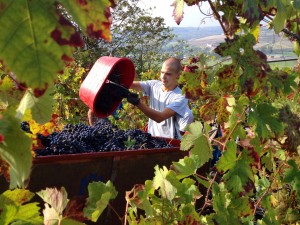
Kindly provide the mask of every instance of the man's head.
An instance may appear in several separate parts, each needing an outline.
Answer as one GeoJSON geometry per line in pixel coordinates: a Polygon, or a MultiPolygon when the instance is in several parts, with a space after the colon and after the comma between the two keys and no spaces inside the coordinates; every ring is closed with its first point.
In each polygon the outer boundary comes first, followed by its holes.
{"type": "Polygon", "coordinates": [[[164,91],[170,91],[177,87],[177,81],[180,75],[181,69],[181,67],[180,60],[172,57],[173,58],[169,58],[163,63],[161,71],[161,75],[160,77],[164,87],[164,91]]]}

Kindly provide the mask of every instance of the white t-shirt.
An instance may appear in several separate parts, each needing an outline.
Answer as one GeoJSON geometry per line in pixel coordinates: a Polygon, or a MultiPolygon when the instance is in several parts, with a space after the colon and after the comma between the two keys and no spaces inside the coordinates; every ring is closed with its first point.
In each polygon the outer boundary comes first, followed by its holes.
{"type": "Polygon", "coordinates": [[[169,108],[176,112],[176,117],[169,118],[159,123],[158,123],[153,120],[149,118],[148,127],[148,132],[153,136],[169,138],[174,138],[181,139],[181,135],[179,131],[179,126],[178,122],[176,118],[177,117],[183,117],[188,107],[188,100],[182,94],[181,88],[177,87],[173,90],[168,92],[164,92],[162,88],[162,82],[157,80],[150,80],[148,81],[141,81],[140,84],[144,95],[149,97],[150,108],[158,111],[162,111],[166,108],[169,108]]]}
{"type": "Polygon", "coordinates": [[[185,112],[183,116],[181,117],[182,116],[177,116],[176,119],[179,125],[179,129],[181,132],[185,132],[185,128],[187,125],[192,123],[194,119],[194,117],[191,110],[187,107],[185,112]]]}

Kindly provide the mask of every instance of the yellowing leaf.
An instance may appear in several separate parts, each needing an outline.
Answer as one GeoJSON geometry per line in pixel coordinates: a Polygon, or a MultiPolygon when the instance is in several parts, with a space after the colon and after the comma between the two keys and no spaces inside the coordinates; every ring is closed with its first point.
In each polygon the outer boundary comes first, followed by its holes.
{"type": "Polygon", "coordinates": [[[24,189],[15,189],[13,190],[8,190],[1,194],[0,197],[0,207],[9,204],[19,205],[19,206],[26,202],[30,201],[34,195],[34,193],[32,193],[28,190],[24,189]]]}
{"type": "Polygon", "coordinates": [[[25,189],[15,189],[13,190],[9,190],[0,195],[0,207],[1,209],[0,224],[17,224],[21,223],[24,224],[27,222],[31,224],[42,224],[43,220],[40,214],[40,207],[38,207],[38,203],[30,203],[26,204],[26,202],[30,201],[35,194],[25,189]]]}
{"type": "Polygon", "coordinates": [[[0,85],[0,92],[3,91],[4,91],[4,92],[9,90],[13,87],[13,83],[12,79],[11,79],[7,76],[5,76],[4,79],[1,80],[0,85]]]}
{"type": "Polygon", "coordinates": [[[60,188],[62,189],[52,188],[47,188],[36,193],[43,199],[43,200],[46,204],[44,205],[48,207],[45,208],[44,213],[45,217],[47,217],[50,221],[52,218],[57,220],[57,216],[61,216],[68,202],[67,195],[67,193],[64,187],[60,188]],[[48,206],[51,206],[51,208],[49,207],[48,206]],[[53,217],[51,216],[54,216],[54,218],[53,217]]]}
{"type": "Polygon", "coordinates": [[[175,20],[175,22],[179,25],[181,22],[182,21],[184,12],[183,13],[184,4],[184,0],[174,0],[174,1],[171,6],[174,6],[173,12],[173,16],[175,20]]]}
{"type": "Polygon", "coordinates": [[[153,180],[153,187],[156,189],[160,189],[161,195],[164,198],[171,200],[175,197],[176,192],[176,188],[170,183],[170,181],[166,179],[167,176],[169,172],[167,168],[165,166],[161,169],[157,166],[155,166],[155,176],[153,180]]]}
{"type": "Polygon", "coordinates": [[[260,30],[260,26],[256,26],[252,28],[250,32],[252,35],[253,33],[253,35],[255,38],[256,42],[258,42],[258,40],[261,28],[260,30]]]}

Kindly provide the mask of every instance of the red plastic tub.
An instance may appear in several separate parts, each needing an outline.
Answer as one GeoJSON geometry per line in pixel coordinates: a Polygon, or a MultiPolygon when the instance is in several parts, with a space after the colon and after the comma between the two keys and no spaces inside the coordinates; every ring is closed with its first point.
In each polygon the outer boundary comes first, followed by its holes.
{"type": "Polygon", "coordinates": [[[135,75],[135,68],[133,63],[130,59],[126,58],[120,58],[104,56],[99,58],[95,63],[87,76],[80,87],[79,94],[80,99],[100,118],[104,118],[110,115],[114,112],[121,102],[123,97],[118,94],[118,87],[111,85],[106,81],[111,81],[116,83],[126,88],[130,87],[134,79],[135,75]]]}

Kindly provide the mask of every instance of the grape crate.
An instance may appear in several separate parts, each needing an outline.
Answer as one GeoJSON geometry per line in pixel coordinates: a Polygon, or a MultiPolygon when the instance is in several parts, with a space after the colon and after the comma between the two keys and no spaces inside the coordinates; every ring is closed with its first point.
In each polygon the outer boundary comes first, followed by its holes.
{"type": "MultiPolygon", "coordinates": [[[[94,126],[89,126],[81,123],[73,125],[69,124],[65,125],[63,129],[59,132],[54,132],[47,136],[41,134],[37,134],[37,137],[44,147],[35,151],[37,156],[61,155],[68,154],[76,154],[96,152],[121,151],[144,149],[154,149],[169,148],[173,147],[172,145],[167,143],[165,139],[153,137],[149,134],[138,129],[122,130],[110,123],[109,120],[101,119],[96,122],[94,126]]],[[[27,126],[25,132],[31,131],[27,126]]],[[[21,124],[21,128],[25,127],[21,124]]]]}

